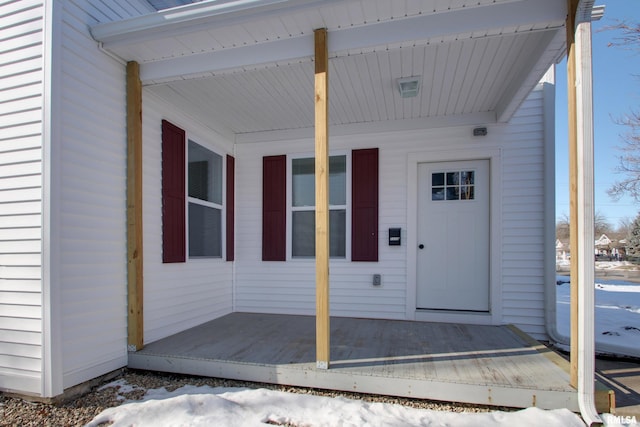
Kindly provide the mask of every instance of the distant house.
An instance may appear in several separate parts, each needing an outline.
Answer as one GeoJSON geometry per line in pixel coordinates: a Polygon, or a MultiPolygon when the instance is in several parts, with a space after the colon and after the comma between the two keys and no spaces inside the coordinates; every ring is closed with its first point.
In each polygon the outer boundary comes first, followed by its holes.
{"type": "Polygon", "coordinates": [[[595,242],[596,247],[600,246],[602,247],[607,246],[612,244],[613,242],[606,234],[602,234],[595,242]]]}
{"type": "Polygon", "coordinates": [[[556,249],[556,262],[559,260],[565,260],[569,257],[567,257],[569,250],[569,244],[567,243],[563,243],[560,239],[556,239],[555,247],[556,249]]]}
{"type": "Polygon", "coordinates": [[[595,252],[596,256],[600,255],[609,256],[611,255],[612,245],[613,241],[605,234],[602,234],[595,242],[594,247],[595,245],[595,252]]]}
{"type": "Polygon", "coordinates": [[[610,260],[617,260],[624,259],[626,252],[626,239],[614,240],[616,239],[610,239],[606,234],[602,234],[599,239],[595,240],[595,251],[596,257],[602,257],[606,258],[610,260]]]}
{"type": "Polygon", "coordinates": [[[318,1],[306,0],[206,1],[165,9],[153,0],[82,0],[71,2],[24,0],[0,5],[0,105],[3,118],[0,151],[0,389],[51,398],[78,384],[127,365],[129,351],[233,312],[315,315],[316,302],[314,175],[314,67],[322,66],[318,29],[326,29],[329,71],[328,161],[329,199],[330,311],[333,316],[492,325],[512,324],[536,339],[548,339],[546,285],[554,283],[553,198],[546,197],[554,187],[554,64],[565,54],[567,3],[554,0],[494,1],[318,1]]]}

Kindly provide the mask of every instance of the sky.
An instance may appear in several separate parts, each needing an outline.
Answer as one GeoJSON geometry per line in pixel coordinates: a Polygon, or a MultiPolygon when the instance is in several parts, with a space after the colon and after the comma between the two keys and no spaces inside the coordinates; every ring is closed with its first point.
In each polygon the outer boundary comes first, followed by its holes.
{"type": "MultiPolygon", "coordinates": [[[[525,427],[532,426],[560,427],[585,426],[579,417],[566,409],[547,411],[531,408],[514,412],[462,413],[412,408],[404,406],[347,399],[342,397],[334,398],[261,389],[223,388],[199,387],[188,385],[169,393],[165,388],[144,390],[142,401],[127,400],[126,395],[140,388],[134,384],[128,384],[123,378],[101,386],[115,388],[122,405],[106,409],[95,417],[86,427],[94,427],[109,423],[113,426],[214,426],[227,427],[285,425],[324,427],[396,426],[400,427],[477,426],[490,427],[513,426],[525,427]]],[[[595,328],[596,348],[602,351],[623,350],[619,353],[638,357],[640,351],[640,284],[616,280],[599,280],[595,286],[595,328]]],[[[556,286],[557,328],[561,334],[569,336],[569,277],[558,276],[558,286],[556,286]]],[[[639,427],[639,417],[612,418],[602,413],[603,420],[609,425],[639,427]]],[[[616,268],[620,262],[601,262],[599,268],[616,268]]]]}
{"type": "MultiPolygon", "coordinates": [[[[630,24],[640,22],[640,0],[596,0],[595,5],[606,5],[604,17],[592,25],[594,126],[595,188],[595,210],[604,216],[615,229],[621,219],[634,219],[640,211],[640,204],[627,196],[616,202],[608,196],[607,191],[615,181],[621,178],[615,171],[623,142],[621,135],[627,131],[628,127],[615,123],[617,119],[632,111],[640,111],[640,46],[635,46],[635,50],[607,45],[621,33],[615,31],[602,29],[625,20],[630,24]]],[[[566,60],[556,66],[556,219],[569,214],[569,198],[567,108],[566,60]]]]}

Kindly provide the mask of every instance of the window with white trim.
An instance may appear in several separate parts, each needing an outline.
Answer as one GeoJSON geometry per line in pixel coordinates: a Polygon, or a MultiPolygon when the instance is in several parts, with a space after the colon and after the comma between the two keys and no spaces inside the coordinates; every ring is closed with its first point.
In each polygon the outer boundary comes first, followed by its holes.
{"type": "MultiPolygon", "coordinates": [[[[291,165],[291,255],[294,258],[309,258],[315,256],[315,158],[292,158],[291,165]]],[[[346,155],[338,155],[329,157],[329,184],[330,258],[346,258],[347,246],[347,180],[349,167],[346,155]]]]}
{"type": "Polygon", "coordinates": [[[448,171],[446,172],[440,172],[432,173],[432,201],[463,201],[475,199],[475,171],[448,171]]]}
{"type": "Polygon", "coordinates": [[[223,197],[223,157],[191,140],[188,140],[188,177],[188,248],[189,258],[222,258],[222,240],[223,236],[222,227],[223,197]]]}

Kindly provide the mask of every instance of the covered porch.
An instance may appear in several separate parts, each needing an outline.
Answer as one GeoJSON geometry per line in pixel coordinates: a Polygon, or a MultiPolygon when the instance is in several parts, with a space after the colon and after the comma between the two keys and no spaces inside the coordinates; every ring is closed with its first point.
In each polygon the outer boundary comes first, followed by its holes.
{"type": "MultiPolygon", "coordinates": [[[[407,304],[394,313],[412,321],[425,314],[416,302],[418,252],[424,248],[415,238],[418,227],[417,162],[491,160],[492,164],[493,231],[516,223],[514,237],[528,236],[539,264],[531,263],[530,253],[512,260],[502,235],[491,236],[491,285],[490,323],[529,325],[543,335],[544,302],[545,231],[552,222],[552,209],[544,209],[535,216],[541,234],[529,237],[515,205],[549,206],[544,196],[552,176],[539,169],[551,165],[544,153],[553,148],[551,116],[539,113],[516,114],[552,64],[566,52],[578,12],[592,9],[582,1],[480,1],[475,4],[427,1],[416,9],[399,0],[376,9],[363,1],[293,1],[205,2],[125,21],[96,25],[91,32],[102,47],[128,63],[129,203],[129,329],[129,367],[314,387],[518,407],[567,408],[589,412],[591,391],[593,368],[573,366],[573,381],[549,356],[549,352],[508,326],[481,326],[335,318],[329,323],[328,135],[331,128],[332,150],[385,149],[378,162],[385,184],[371,193],[371,237],[376,256],[363,260],[345,249],[344,263],[332,270],[332,302],[339,303],[344,315],[377,316],[394,301],[407,304]],[[160,118],[177,118],[219,142],[221,153],[236,156],[227,169],[226,227],[226,263],[216,262],[213,274],[182,254],[179,266],[160,264],[160,242],[149,239],[142,252],[143,195],[159,194],[160,176],[142,191],[143,145],[153,161],[147,171],[163,171],[158,150],[160,118]],[[294,210],[287,187],[293,157],[310,151],[315,140],[316,310],[300,297],[312,268],[293,255],[293,230],[278,225],[275,239],[269,239],[271,213],[278,224],[289,224],[294,210]],[[509,173],[525,170],[519,158],[540,156],[533,169],[539,177],[508,189],[509,173]],[[206,312],[207,320],[232,311],[238,312],[170,336],[168,328],[193,326],[206,312]],[[386,231],[398,227],[407,234],[404,245],[387,245],[386,231]],[[241,314],[252,309],[313,314],[317,317],[241,314]],[[275,156],[283,166],[264,176],[265,160],[275,156]],[[394,279],[383,289],[368,285],[370,276],[394,279]],[[403,79],[412,79],[416,97],[401,93],[403,79]],[[203,298],[214,275],[218,294],[203,298]],[[267,241],[277,241],[277,257],[265,250],[267,241]],[[143,143],[142,98],[148,112],[143,143]],[[265,191],[263,182],[278,183],[278,191],[265,191]],[[263,200],[278,200],[277,209],[266,209],[263,200]],[[407,138],[390,146],[398,132],[407,138]],[[575,392],[579,372],[583,394],[575,392]]],[[[162,231],[160,197],[147,199],[146,230],[162,231]]],[[[458,322],[465,308],[455,306],[445,319],[440,306],[429,320],[458,322]]],[[[590,356],[589,346],[579,354],[590,356]]],[[[183,223],[175,228],[187,233],[183,223]]]]}
{"type": "MultiPolygon", "coordinates": [[[[512,407],[568,408],[574,411],[579,411],[576,391],[570,384],[567,361],[512,326],[492,326],[363,319],[334,317],[331,321],[331,369],[317,369],[315,350],[315,317],[248,313],[233,313],[149,344],[139,351],[129,353],[129,367],[134,368],[277,384],[426,399],[512,407]]],[[[614,405],[613,396],[604,390],[598,392],[598,410],[608,412],[614,405]]]]}

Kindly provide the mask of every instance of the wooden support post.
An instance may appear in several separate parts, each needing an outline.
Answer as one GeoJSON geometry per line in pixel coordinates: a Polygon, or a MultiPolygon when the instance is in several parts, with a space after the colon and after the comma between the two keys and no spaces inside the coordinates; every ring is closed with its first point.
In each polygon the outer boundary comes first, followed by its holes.
{"type": "Polygon", "coordinates": [[[142,88],[139,73],[139,64],[134,61],[127,63],[126,87],[127,91],[127,250],[128,306],[128,347],[132,352],[143,348],[143,243],[142,220],[142,88]]]}
{"type": "Polygon", "coordinates": [[[316,249],[316,351],[317,368],[324,369],[329,369],[330,345],[329,283],[329,168],[328,125],[328,57],[326,29],[318,29],[314,31],[315,45],[315,157],[316,249]]]}
{"type": "Polygon", "coordinates": [[[577,110],[576,87],[576,63],[575,40],[575,17],[579,0],[567,0],[568,12],[566,23],[567,53],[567,79],[568,113],[569,175],[570,207],[570,250],[571,258],[570,275],[571,279],[570,286],[570,381],[572,386],[577,388],[578,380],[578,290],[579,271],[577,260],[578,250],[578,209],[577,176],[578,172],[577,157],[577,110]]]}

